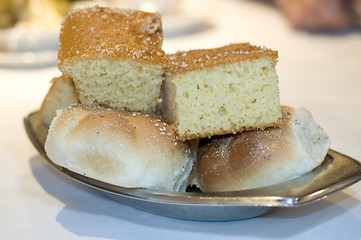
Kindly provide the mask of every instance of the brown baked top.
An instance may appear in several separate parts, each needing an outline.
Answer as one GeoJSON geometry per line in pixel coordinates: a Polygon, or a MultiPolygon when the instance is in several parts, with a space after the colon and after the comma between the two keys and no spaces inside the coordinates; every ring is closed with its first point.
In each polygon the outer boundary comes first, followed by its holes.
{"type": "Polygon", "coordinates": [[[255,46],[248,43],[236,43],[217,48],[205,49],[192,50],[186,51],[179,51],[176,53],[167,55],[167,66],[171,73],[183,73],[189,71],[221,65],[242,61],[255,59],[265,57],[271,57],[276,63],[278,56],[278,52],[269,49],[265,47],[255,46]]]}
{"type": "Polygon", "coordinates": [[[126,59],[132,59],[149,62],[154,62],[163,61],[164,53],[162,49],[163,34],[161,18],[160,14],[127,9],[123,9],[96,6],[82,9],[76,9],[70,12],[64,18],[61,27],[59,43],[58,62],[59,68],[63,63],[63,61],[70,62],[87,59],[115,59],[119,58],[126,59]]]}

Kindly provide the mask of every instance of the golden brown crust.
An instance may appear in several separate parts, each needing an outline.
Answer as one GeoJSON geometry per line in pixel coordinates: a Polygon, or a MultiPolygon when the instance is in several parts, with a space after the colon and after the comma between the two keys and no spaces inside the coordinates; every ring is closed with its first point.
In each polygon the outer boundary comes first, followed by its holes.
{"type": "Polygon", "coordinates": [[[60,69],[64,62],[70,62],[87,59],[134,59],[138,61],[157,63],[163,62],[165,52],[161,49],[163,36],[161,17],[159,14],[133,10],[102,7],[96,6],[90,8],[80,9],[71,11],[64,19],[61,27],[58,56],[58,66],[60,69]]]}
{"type": "Polygon", "coordinates": [[[221,191],[226,188],[233,190],[242,189],[243,181],[249,181],[249,178],[258,173],[261,169],[265,169],[270,163],[273,156],[283,156],[287,157],[292,151],[289,139],[289,131],[290,119],[294,117],[294,112],[292,108],[286,106],[282,106],[282,125],[276,128],[272,127],[261,131],[249,131],[239,134],[219,136],[211,139],[203,139],[200,144],[197,163],[198,177],[198,181],[204,191],[221,191]]]}
{"type": "Polygon", "coordinates": [[[275,64],[278,56],[278,52],[269,49],[265,47],[254,46],[249,43],[236,43],[228,45],[222,47],[209,49],[204,49],[185,51],[180,51],[176,53],[167,55],[167,64],[168,68],[171,73],[183,73],[189,71],[222,65],[242,61],[256,59],[264,57],[268,57],[272,58],[275,64]]]}

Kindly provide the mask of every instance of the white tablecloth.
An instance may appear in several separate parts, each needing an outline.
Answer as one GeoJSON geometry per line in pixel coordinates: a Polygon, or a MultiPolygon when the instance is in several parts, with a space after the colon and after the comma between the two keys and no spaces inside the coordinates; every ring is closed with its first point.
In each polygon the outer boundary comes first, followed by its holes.
{"type": "MultiPolygon", "coordinates": [[[[49,82],[52,77],[60,75],[55,65],[42,68],[0,68],[0,150],[1,156],[0,179],[0,239],[255,239],[361,239],[361,182],[357,183],[350,187],[313,204],[295,208],[278,209],[260,217],[246,220],[226,222],[200,222],[181,220],[155,215],[132,208],[109,199],[98,192],[73,181],[54,170],[37,152],[27,137],[23,125],[23,118],[30,112],[38,109],[50,85],[49,82]]],[[[292,30],[282,15],[273,7],[254,1],[209,1],[200,10],[209,14],[198,14],[203,17],[190,22],[185,22],[172,29],[172,18],[165,21],[166,37],[164,41],[164,49],[169,52],[181,49],[215,47],[234,42],[250,42],[257,45],[263,45],[279,51],[278,73],[281,98],[282,104],[310,109],[315,119],[324,127],[331,137],[333,149],[360,160],[361,154],[361,36],[360,28],[338,34],[322,33],[311,34],[292,30]],[[181,27],[192,27],[194,31],[187,32],[181,27]],[[198,21],[204,21],[208,24],[198,27],[198,21]]]]}

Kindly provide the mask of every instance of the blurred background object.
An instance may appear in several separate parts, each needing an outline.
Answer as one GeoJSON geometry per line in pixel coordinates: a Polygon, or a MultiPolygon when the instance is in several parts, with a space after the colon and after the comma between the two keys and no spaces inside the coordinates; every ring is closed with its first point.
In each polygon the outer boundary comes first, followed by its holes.
{"type": "Polygon", "coordinates": [[[71,7],[69,0],[0,0],[0,66],[10,67],[41,66],[52,64],[56,64],[59,30],[62,17],[71,7]]]}
{"type": "Polygon", "coordinates": [[[67,0],[1,0],[0,5],[0,28],[5,29],[15,27],[25,27],[31,29],[49,29],[58,28],[62,16],[69,10],[70,6],[70,2],[67,0]]]}
{"type": "Polygon", "coordinates": [[[2,0],[0,3],[0,28],[2,29],[12,27],[18,22],[22,19],[24,18],[24,14],[26,10],[25,1],[27,0],[2,0]]]}
{"type": "Polygon", "coordinates": [[[345,29],[356,23],[360,24],[361,8],[361,0],[275,0],[276,4],[284,14],[290,23],[291,26],[296,29],[311,30],[340,30],[345,29]]]}

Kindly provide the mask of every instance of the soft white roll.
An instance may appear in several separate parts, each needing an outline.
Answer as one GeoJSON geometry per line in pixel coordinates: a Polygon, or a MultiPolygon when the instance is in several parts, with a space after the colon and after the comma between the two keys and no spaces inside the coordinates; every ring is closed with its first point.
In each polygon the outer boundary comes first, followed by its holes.
{"type": "Polygon", "coordinates": [[[260,130],[248,131],[232,135],[219,136],[201,140],[198,152],[198,156],[193,180],[203,191],[210,192],[230,191],[254,188],[280,183],[300,176],[310,171],[322,163],[327,153],[330,146],[330,139],[326,133],[314,120],[310,112],[304,109],[296,109],[284,106],[281,108],[283,125],[279,127],[268,128],[264,130],[260,130]]]}
{"type": "Polygon", "coordinates": [[[190,145],[186,142],[180,142],[170,126],[155,116],[144,115],[115,110],[92,105],[73,105],[57,115],[51,123],[45,145],[45,149],[48,156],[54,163],[77,173],[112,184],[129,188],[144,188],[165,191],[185,191],[194,160],[190,145]]]}

